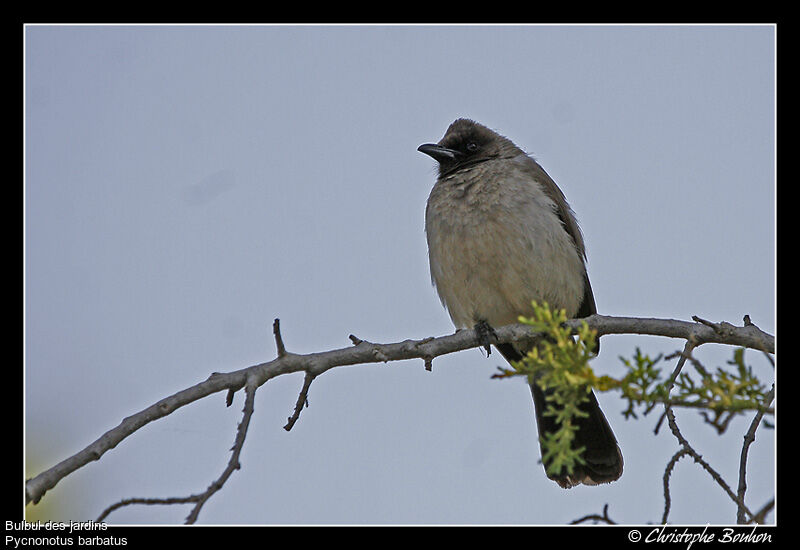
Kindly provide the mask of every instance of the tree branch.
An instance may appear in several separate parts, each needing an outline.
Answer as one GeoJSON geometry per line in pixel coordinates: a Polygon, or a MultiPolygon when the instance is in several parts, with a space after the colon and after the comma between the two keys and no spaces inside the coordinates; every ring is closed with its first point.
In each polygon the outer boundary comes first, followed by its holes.
{"type": "Polygon", "coordinates": [[[285,431],[290,431],[296,422],[298,420],[303,407],[308,405],[308,400],[307,396],[309,388],[315,377],[312,373],[307,372],[304,379],[304,383],[297,401],[294,412],[291,417],[288,418],[288,422],[284,427],[285,431]]]}
{"type": "MultiPolygon", "coordinates": [[[[667,467],[664,477],[665,508],[661,523],[666,523],[670,507],[670,501],[668,484],[672,469],[680,458],[685,455],[691,456],[701,467],[707,471],[712,478],[728,495],[737,505],[738,514],[747,514],[751,519],[754,515],[744,503],[744,493],[736,495],[718,472],[707,463],[682,434],[679,428],[670,404],[665,404],[665,412],[668,423],[681,448],[672,458],[667,467]]],[[[687,359],[692,359],[691,354],[695,346],[691,340],[687,340],[685,347],[671,376],[667,391],[669,393],[674,382],[677,378],[687,359]]],[[[746,317],[746,323],[750,319],[746,317]]]]}
{"type": "Polygon", "coordinates": [[[195,505],[186,520],[185,524],[194,524],[203,506],[213,494],[219,491],[234,471],[240,469],[239,457],[245,440],[250,421],[254,412],[254,403],[257,386],[249,381],[245,388],[246,396],[242,420],[239,424],[230,460],[224,471],[204,492],[183,497],[151,498],[135,498],[123,499],[107,507],[95,521],[102,522],[111,512],[122,507],[135,504],[154,505],[165,505],[189,503],[194,503],[195,505]]]}
{"type": "Polygon", "coordinates": [[[688,455],[689,451],[685,448],[681,448],[672,456],[667,465],[663,477],[663,483],[664,501],[665,503],[661,523],[666,525],[671,505],[670,486],[669,484],[672,472],[674,469],[678,461],[684,456],[688,455]]]}
{"type": "MultiPolygon", "coordinates": [[[[763,331],[749,321],[747,316],[744,326],[739,327],[726,322],[711,323],[694,316],[697,321],[693,323],[684,321],[669,319],[635,318],[594,315],[585,319],[591,328],[598,330],[598,336],[609,334],[640,334],[685,339],[697,346],[707,343],[725,344],[749,348],[775,354],[775,340],[773,336],[763,331]]],[[[579,325],[580,320],[571,320],[567,323],[573,327],[579,325]]]]}
{"type": "Polygon", "coordinates": [[[589,514],[578,519],[574,520],[569,524],[573,525],[577,525],[583,523],[587,521],[593,521],[595,525],[600,522],[604,522],[610,525],[614,525],[617,523],[609,517],[608,512],[609,505],[606,503],[603,508],[603,512],[602,515],[598,514],[589,514]]]}
{"type": "MultiPolygon", "coordinates": [[[[755,440],[755,433],[766,411],[766,409],[757,412],[753,419],[749,428],[744,437],[744,442],[740,458],[739,481],[737,493],[740,502],[744,502],[745,495],[747,487],[746,478],[746,470],[747,458],[750,446],[755,440]]],[[[737,523],[742,524],[746,522],[745,511],[744,506],[739,506],[737,510],[737,523]]],[[[765,402],[768,406],[774,400],[775,388],[773,384],[765,402]]],[[[750,521],[754,521],[756,517],[762,517],[759,523],[763,522],[763,516],[765,513],[757,512],[750,521]]]]}
{"type": "MultiPolygon", "coordinates": [[[[304,371],[308,381],[334,367],[411,359],[423,359],[426,370],[430,370],[433,358],[464,350],[483,346],[481,335],[472,329],[461,330],[452,335],[386,344],[374,344],[353,337],[353,346],[330,351],[307,354],[288,353],[284,348],[277,322],[273,327],[279,356],[271,361],[226,373],[213,373],[205,380],[162,399],[150,406],[126,418],[82,450],[27,481],[26,486],[26,503],[37,503],[47,491],[72,472],[101,457],[142,427],[187,405],[214,393],[227,391],[229,402],[233,393],[251,383],[258,387],[280,375],[304,371]]],[[[706,343],[716,343],[747,347],[774,354],[774,336],[767,334],[751,323],[739,327],[726,323],[690,322],[668,319],[648,319],[594,315],[586,319],[567,321],[566,325],[576,330],[584,320],[599,335],[622,334],[639,334],[685,339],[696,346],[706,343]]],[[[516,324],[494,329],[498,344],[526,341],[536,337],[527,325],[516,324]]],[[[306,396],[302,391],[297,404],[305,403],[306,396]]]]}

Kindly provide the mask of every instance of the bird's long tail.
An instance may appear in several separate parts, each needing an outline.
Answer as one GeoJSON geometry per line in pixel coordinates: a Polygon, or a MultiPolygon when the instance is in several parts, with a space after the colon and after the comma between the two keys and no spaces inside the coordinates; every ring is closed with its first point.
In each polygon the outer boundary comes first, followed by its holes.
{"type": "MultiPolygon", "coordinates": [[[[601,409],[593,392],[589,392],[589,399],[580,405],[580,410],[588,415],[573,419],[578,428],[574,442],[576,447],[585,447],[582,457],[586,464],[576,464],[571,474],[565,471],[553,475],[547,473],[548,477],[564,488],[570,488],[579,484],[594,485],[612,482],[621,476],[623,469],[623,457],[613,432],[601,409]]],[[[546,392],[534,382],[531,387],[540,442],[546,434],[555,432],[559,429],[554,416],[544,414],[549,404],[546,400],[546,392]]],[[[511,344],[501,344],[496,346],[507,361],[519,361],[523,355],[511,344]]],[[[544,464],[546,473],[548,464],[544,464]]]]}

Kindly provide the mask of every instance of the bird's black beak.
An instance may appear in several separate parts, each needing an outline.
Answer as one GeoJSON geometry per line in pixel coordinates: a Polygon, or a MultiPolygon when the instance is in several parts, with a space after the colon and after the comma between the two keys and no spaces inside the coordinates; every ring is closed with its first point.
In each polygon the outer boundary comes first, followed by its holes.
{"type": "Polygon", "coordinates": [[[430,156],[440,163],[447,162],[452,162],[462,156],[462,153],[456,150],[450,149],[437,144],[423,144],[418,147],[418,151],[419,151],[430,156]]]}

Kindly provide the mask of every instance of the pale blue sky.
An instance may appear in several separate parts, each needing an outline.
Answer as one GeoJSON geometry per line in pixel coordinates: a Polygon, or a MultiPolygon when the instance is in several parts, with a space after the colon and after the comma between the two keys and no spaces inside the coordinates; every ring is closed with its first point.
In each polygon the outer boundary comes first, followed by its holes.
{"type": "MultiPolygon", "coordinates": [[[[455,117],[469,117],[497,130],[534,155],[565,192],[586,236],[589,273],[601,314],[689,319],[693,315],[741,324],[742,315],[775,334],[775,28],[762,26],[30,26],[25,31],[26,432],[28,449],[42,469],[83,448],[122,418],[217,371],[235,370],[274,357],[271,322],[279,316],[289,351],[310,352],[349,346],[349,333],[377,343],[446,334],[453,328],[430,283],[423,225],[424,204],[436,174],[433,160],[415,151],[419,144],[438,140],[455,117]]],[[[473,350],[437,359],[431,373],[419,361],[333,369],[315,381],[301,419],[289,434],[281,428],[294,407],[303,375],[283,376],[261,387],[239,470],[202,511],[201,523],[565,523],[608,505],[613,519],[625,523],[655,522],[662,518],[662,470],[677,446],[668,429],[653,435],[657,414],[636,422],[622,419],[623,403],[613,393],[599,396],[625,455],[625,474],[612,485],[561,490],[542,471],[529,391],[521,380],[490,380],[502,358],[473,350]]],[[[241,394],[228,410],[220,393],[148,426],[97,461],[62,481],[45,499],[68,495],[64,519],[94,519],[105,506],[124,497],[185,495],[203,490],[225,468],[242,406],[241,394]]],[[[673,474],[673,523],[733,523],[736,506],[688,459],[673,474]]],[[[690,412],[680,412],[678,421],[703,455],[735,486],[740,445],[751,416],[739,418],[721,439],[690,412]]],[[[599,373],[621,374],[620,354],[673,352],[683,344],[663,338],[607,337],[594,367],[599,373]]],[[[751,451],[750,505],[757,509],[773,495],[773,432],[761,431],[751,451]]],[[[190,509],[182,506],[120,510],[108,519],[116,523],[180,523],[190,509]]],[[[713,367],[731,356],[727,348],[708,348],[697,355],[713,367]]],[[[747,354],[758,373],[770,380],[773,372],[755,352],[747,354]]]]}

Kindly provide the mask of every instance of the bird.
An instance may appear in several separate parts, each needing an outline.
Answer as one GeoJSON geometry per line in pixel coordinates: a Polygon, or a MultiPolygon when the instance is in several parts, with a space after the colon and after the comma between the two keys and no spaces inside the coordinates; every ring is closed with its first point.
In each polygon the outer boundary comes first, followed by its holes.
{"type": "MultiPolygon", "coordinates": [[[[562,191],[538,163],[506,137],[472,119],[460,118],[450,124],[440,142],[420,144],[418,150],[438,162],[438,176],[428,198],[425,213],[425,229],[432,282],[456,329],[477,328],[483,335],[497,327],[518,322],[519,315],[533,315],[532,301],[546,302],[554,309],[564,309],[569,319],[587,317],[598,312],[587,272],[584,239],[573,212],[562,191]]],[[[551,474],[544,463],[546,475],[563,488],[609,483],[618,479],[623,471],[623,457],[615,436],[594,395],[591,391],[580,408],[587,416],[573,419],[577,426],[574,445],[585,448],[582,456],[586,464],[576,464],[571,473],[565,468],[551,474]]],[[[540,444],[546,435],[558,429],[554,416],[545,414],[548,404],[545,391],[534,381],[530,383],[540,444]]],[[[534,344],[499,344],[494,346],[507,361],[520,361],[534,344]]]]}

